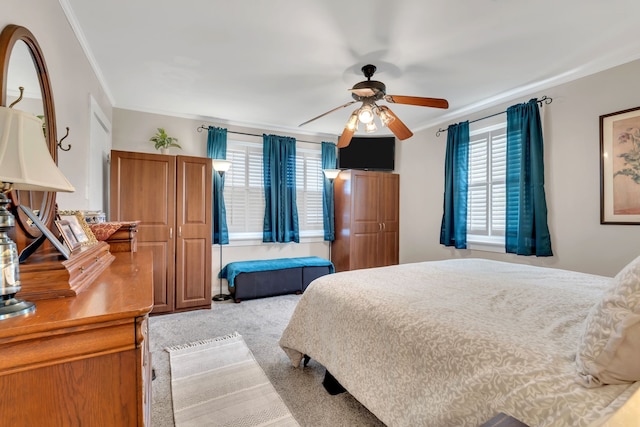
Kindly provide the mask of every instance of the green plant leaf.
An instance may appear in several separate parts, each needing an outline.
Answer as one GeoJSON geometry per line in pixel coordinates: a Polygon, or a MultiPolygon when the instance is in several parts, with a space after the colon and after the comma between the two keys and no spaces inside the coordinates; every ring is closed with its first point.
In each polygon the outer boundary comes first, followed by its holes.
{"type": "Polygon", "coordinates": [[[154,143],[156,149],[174,147],[182,149],[182,148],[178,143],[177,145],[178,140],[177,138],[169,136],[166,132],[164,128],[157,128],[157,133],[150,138],[150,141],[154,143]]]}

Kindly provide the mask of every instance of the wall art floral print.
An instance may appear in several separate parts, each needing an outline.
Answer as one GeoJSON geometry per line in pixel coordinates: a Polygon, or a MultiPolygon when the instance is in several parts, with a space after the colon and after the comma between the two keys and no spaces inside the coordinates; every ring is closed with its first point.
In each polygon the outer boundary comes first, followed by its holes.
{"type": "Polygon", "coordinates": [[[600,116],[601,193],[601,224],[640,224],[640,107],[600,116]]]}

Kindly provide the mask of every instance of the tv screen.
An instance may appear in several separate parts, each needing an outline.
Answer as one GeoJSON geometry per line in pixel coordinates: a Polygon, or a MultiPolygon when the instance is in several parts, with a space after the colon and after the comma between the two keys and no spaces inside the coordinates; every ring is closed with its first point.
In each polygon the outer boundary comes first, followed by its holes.
{"type": "Polygon", "coordinates": [[[395,137],[389,136],[387,137],[354,137],[348,146],[339,149],[338,156],[338,168],[343,169],[378,170],[379,171],[394,171],[395,147],[395,137]]]}

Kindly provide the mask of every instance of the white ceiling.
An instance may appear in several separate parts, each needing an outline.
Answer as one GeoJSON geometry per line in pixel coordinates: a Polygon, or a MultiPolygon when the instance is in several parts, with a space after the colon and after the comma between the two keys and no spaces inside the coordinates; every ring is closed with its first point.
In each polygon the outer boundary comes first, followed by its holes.
{"type": "Polygon", "coordinates": [[[391,108],[413,132],[507,100],[526,101],[531,93],[541,97],[546,88],[640,58],[640,0],[625,0],[235,0],[60,0],[98,75],[116,107],[198,118],[220,125],[244,125],[272,130],[339,135],[354,106],[344,108],[300,128],[298,124],[352,100],[349,89],[364,78],[360,67],[371,62],[379,68],[373,79],[385,82],[388,94],[446,98],[451,106],[448,110],[393,104],[391,108]]]}

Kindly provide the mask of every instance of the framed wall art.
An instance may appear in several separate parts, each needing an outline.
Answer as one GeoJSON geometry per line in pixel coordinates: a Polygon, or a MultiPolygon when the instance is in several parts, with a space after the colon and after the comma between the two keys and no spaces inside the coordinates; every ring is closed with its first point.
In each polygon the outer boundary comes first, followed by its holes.
{"type": "Polygon", "coordinates": [[[601,210],[600,220],[601,224],[640,224],[640,107],[639,107],[600,116],[600,142],[601,180],[600,184],[601,196],[601,210]]]}

